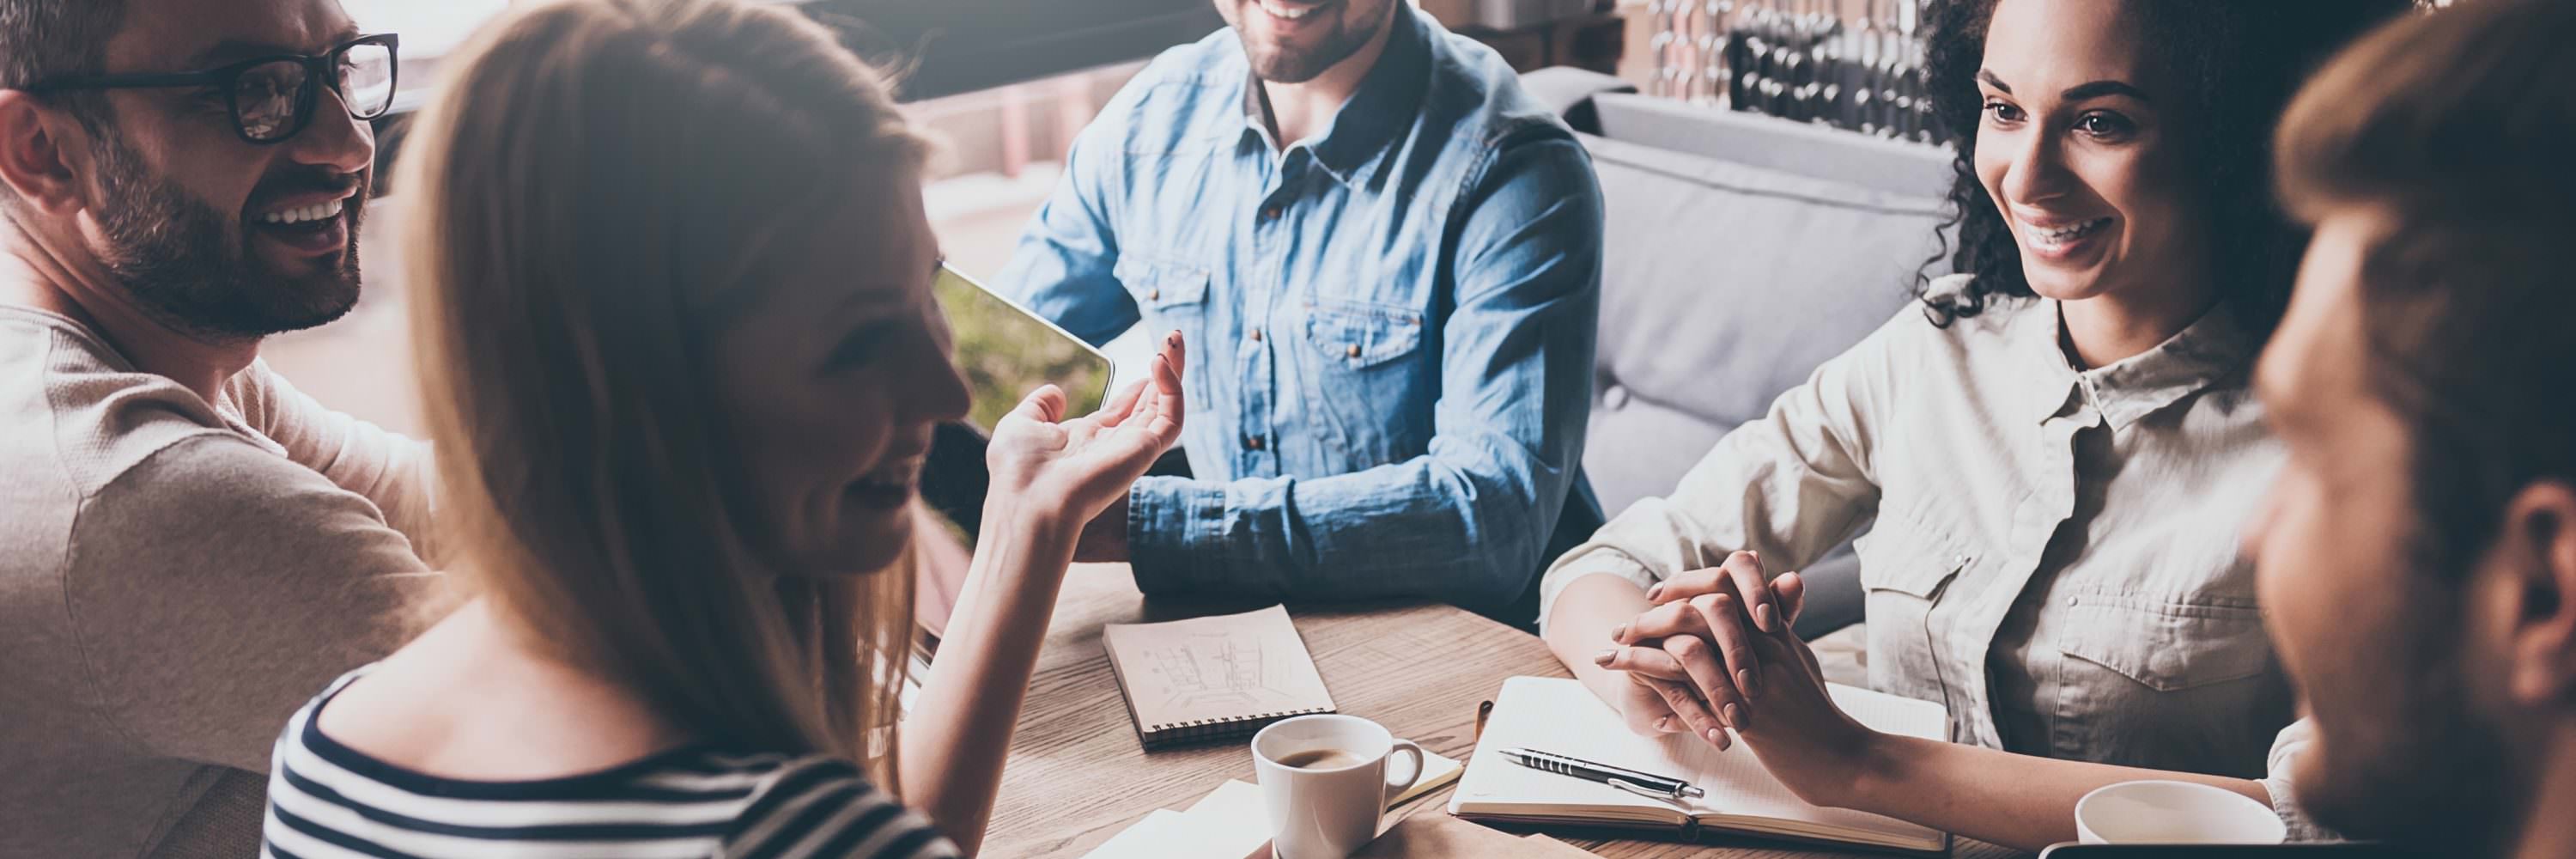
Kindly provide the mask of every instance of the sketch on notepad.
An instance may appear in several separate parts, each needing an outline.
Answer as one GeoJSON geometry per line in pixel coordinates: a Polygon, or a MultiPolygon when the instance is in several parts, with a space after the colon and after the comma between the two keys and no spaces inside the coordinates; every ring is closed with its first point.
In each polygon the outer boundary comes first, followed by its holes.
{"type": "Polygon", "coordinates": [[[1165,704],[1172,707],[1191,708],[1216,705],[1255,706],[1287,696],[1287,691],[1270,686],[1263,673],[1264,659],[1262,643],[1253,636],[1235,633],[1193,634],[1178,642],[1144,650],[1152,672],[1161,678],[1168,693],[1165,704]]]}

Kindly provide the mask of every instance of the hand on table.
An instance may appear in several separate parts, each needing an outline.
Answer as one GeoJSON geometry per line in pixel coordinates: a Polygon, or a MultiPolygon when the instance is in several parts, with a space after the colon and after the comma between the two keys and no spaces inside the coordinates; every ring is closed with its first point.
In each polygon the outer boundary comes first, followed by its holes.
{"type": "Polygon", "coordinates": [[[1749,724],[1737,726],[1737,733],[1767,769],[1801,799],[1816,805],[1839,806],[1848,804],[1852,788],[1875,755],[1879,734],[1853,719],[1832,700],[1820,663],[1809,646],[1784,624],[1778,631],[1754,636],[1751,646],[1762,663],[1763,696],[1756,707],[1761,713],[1749,724]]]}
{"type": "Polygon", "coordinates": [[[1803,605],[1803,584],[1794,576],[1785,577],[1782,585],[1769,584],[1755,552],[1735,552],[1720,567],[1687,572],[1650,588],[1646,596],[1658,605],[1612,631],[1614,648],[1602,652],[1595,663],[1625,672],[1632,684],[1618,703],[1630,728],[1642,735],[1687,731],[1723,749],[1733,742],[1723,729],[1750,718],[1749,702],[1758,688],[1758,662],[1750,648],[1747,621],[1754,617],[1768,617],[1774,627],[1786,628],[1803,605]]]}
{"type": "Polygon", "coordinates": [[[997,423],[986,455],[992,483],[988,503],[1016,504],[1020,514],[1055,517],[1067,524],[1089,523],[1114,504],[1122,508],[1129,486],[1179,439],[1185,410],[1180,378],[1187,357],[1180,333],[1168,334],[1148,379],[1127,386],[1092,415],[1065,420],[1066,396],[1053,385],[1042,386],[997,423]]]}
{"type": "MultiPolygon", "coordinates": [[[[1619,699],[1613,703],[1629,730],[1641,736],[1657,736],[1665,734],[1688,732],[1702,735],[1700,725],[1713,721],[1706,706],[1688,684],[1629,670],[1604,660],[1602,666],[1621,670],[1626,682],[1621,685],[1619,699]],[[1694,712],[1696,717],[1686,717],[1680,714],[1686,710],[1694,712]]],[[[1618,651],[1614,649],[1603,651],[1605,659],[1618,651]]]]}
{"type": "MultiPolygon", "coordinates": [[[[1732,553],[1719,567],[1684,572],[1647,590],[1647,598],[1658,605],[1611,632],[1614,645],[1661,647],[1687,676],[1666,679],[1690,681],[1700,701],[1677,701],[1667,706],[1698,735],[1709,737],[1710,731],[1692,717],[1703,713],[1734,727],[1758,693],[1760,660],[1749,643],[1757,632],[1789,630],[1803,606],[1803,581],[1792,573],[1775,582],[1768,577],[1756,552],[1742,551],[1732,553]]],[[[1721,733],[1710,740],[1724,748],[1727,744],[1721,733]]],[[[1604,667],[1635,670],[1602,661],[1604,667]]],[[[1657,689],[1668,700],[1672,690],[1657,689]]]]}
{"type": "MultiPolygon", "coordinates": [[[[1654,701],[1621,702],[1632,715],[1658,702],[1691,732],[1723,750],[1732,746],[1726,728],[1732,728],[1772,773],[1802,799],[1820,805],[1837,805],[1869,758],[1875,733],[1852,719],[1831,700],[1818,659],[1790,628],[1803,602],[1803,579],[1793,572],[1757,587],[1771,614],[1773,630],[1746,632],[1754,623],[1734,589],[1743,570],[1760,573],[1758,558],[1738,552],[1724,568],[1669,581],[1649,596],[1664,603],[1613,634],[1621,645],[1604,652],[1600,665],[1627,672],[1637,687],[1653,692],[1654,701]]],[[[1630,715],[1632,730],[1640,718],[1630,715]]]]}

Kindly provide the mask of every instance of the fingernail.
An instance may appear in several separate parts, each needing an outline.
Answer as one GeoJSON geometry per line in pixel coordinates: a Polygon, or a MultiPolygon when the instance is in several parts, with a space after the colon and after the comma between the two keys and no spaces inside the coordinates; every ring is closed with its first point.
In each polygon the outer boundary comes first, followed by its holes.
{"type": "Polygon", "coordinates": [[[1741,729],[1743,725],[1741,708],[1734,704],[1727,704],[1724,709],[1725,722],[1730,725],[1741,729]]]}
{"type": "Polygon", "coordinates": [[[1607,666],[1615,659],[1618,651],[1614,648],[1599,650],[1594,659],[1596,665],[1607,666]]]}
{"type": "Polygon", "coordinates": [[[1759,562],[1760,558],[1758,551],[1752,550],[1746,550],[1745,553],[1749,559],[1754,561],[1759,562]]]}
{"type": "Polygon", "coordinates": [[[1624,642],[1629,628],[1627,624],[1621,624],[1614,627],[1611,633],[1611,639],[1624,642]]]}
{"type": "Polygon", "coordinates": [[[1669,731],[1672,719],[1671,715],[1658,718],[1654,725],[1655,729],[1659,731],[1669,731]]]}
{"type": "Polygon", "coordinates": [[[1766,604],[1759,608],[1759,620],[1762,630],[1766,632],[1776,632],[1777,620],[1777,611],[1773,606],[1766,604]]]}
{"type": "Polygon", "coordinates": [[[1649,588],[1646,593],[1647,598],[1651,600],[1659,599],[1664,590],[1664,585],[1658,584],[1649,588]]]}
{"type": "Polygon", "coordinates": [[[1750,669],[1744,669],[1739,671],[1737,676],[1739,688],[1749,697],[1757,695],[1755,672],[1750,669]]]}
{"type": "Polygon", "coordinates": [[[1722,728],[1712,727],[1705,732],[1704,736],[1710,743],[1715,744],[1724,742],[1724,732],[1722,728]]]}

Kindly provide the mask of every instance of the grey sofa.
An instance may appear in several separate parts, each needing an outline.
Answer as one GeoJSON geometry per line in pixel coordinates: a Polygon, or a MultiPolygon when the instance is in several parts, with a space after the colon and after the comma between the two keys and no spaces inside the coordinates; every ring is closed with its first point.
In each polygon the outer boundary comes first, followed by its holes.
{"type": "MultiPolygon", "coordinates": [[[[1949,171],[1947,151],[1635,95],[1616,79],[1570,69],[1547,69],[1525,76],[1531,90],[1562,109],[1590,149],[1605,194],[1607,234],[1595,401],[1584,464],[1604,510],[1614,516],[1641,498],[1662,495],[1725,433],[1764,414],[1777,395],[1805,381],[1816,366],[1851,346],[1910,302],[1913,273],[1933,251],[1949,171]]],[[[1814,636],[1859,621],[1862,602],[1855,558],[1846,547],[1803,570],[1813,587],[1800,632],[1814,636]]]]}

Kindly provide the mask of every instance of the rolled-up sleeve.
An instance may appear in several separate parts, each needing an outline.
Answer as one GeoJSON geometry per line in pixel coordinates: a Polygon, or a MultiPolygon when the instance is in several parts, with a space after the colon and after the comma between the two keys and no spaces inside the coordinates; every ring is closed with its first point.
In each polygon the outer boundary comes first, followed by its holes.
{"type": "Polygon", "coordinates": [[[2287,839],[2292,842],[2326,842],[2347,840],[2338,834],[2319,825],[2299,805],[2293,777],[2297,762],[2302,755],[2307,754],[2315,739],[2313,721],[2302,718],[2279,732],[2267,757],[2266,775],[2261,781],[2268,794],[2271,805],[2287,827],[2287,839]]]}
{"type": "Polygon", "coordinates": [[[1218,592],[1347,599],[1419,595],[1485,609],[1501,609],[1525,594],[1577,474],[1588,413],[1599,302],[1603,209],[1598,184],[1578,143],[1559,135],[1500,146],[1461,199],[1452,311],[1442,323],[1441,392],[1426,453],[1404,461],[1333,476],[1247,478],[1224,483],[1160,478],[1140,481],[1129,495],[1132,564],[1140,587],[1148,593],[1218,592]]]}
{"type": "Polygon", "coordinates": [[[1893,337],[1903,336],[1904,326],[1923,324],[1910,308],[1859,345],[1819,367],[1806,383],[1779,396],[1765,415],[1730,432],[1685,474],[1670,496],[1642,499],[1551,566],[1542,578],[1540,615],[1543,626],[1556,600],[1573,580],[1593,574],[1616,575],[1643,588],[1684,571],[1717,566],[1733,551],[1755,550],[1775,574],[1803,567],[1848,538],[1871,517],[1880,496],[1871,460],[1879,415],[1887,413],[1893,337]]]}

